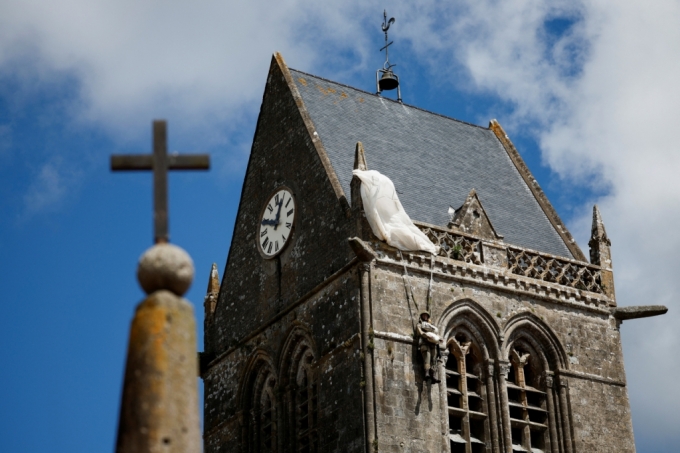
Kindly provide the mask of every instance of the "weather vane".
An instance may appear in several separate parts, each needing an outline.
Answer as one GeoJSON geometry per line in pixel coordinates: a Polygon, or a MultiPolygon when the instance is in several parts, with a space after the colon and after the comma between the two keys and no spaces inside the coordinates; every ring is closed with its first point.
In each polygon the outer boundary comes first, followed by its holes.
{"type": "Polygon", "coordinates": [[[383,69],[388,70],[392,67],[397,65],[390,65],[389,62],[388,51],[388,47],[394,42],[388,42],[388,31],[391,25],[395,22],[395,18],[390,18],[388,22],[387,17],[386,10],[384,10],[384,20],[382,25],[382,29],[385,35],[385,46],[379,51],[385,50],[386,56],[386,60],[383,66],[383,69]]]}
{"type": "Polygon", "coordinates": [[[376,75],[377,95],[378,94],[385,90],[392,90],[396,88],[398,92],[398,101],[401,102],[401,96],[398,76],[392,71],[392,67],[396,66],[396,64],[389,64],[388,48],[393,42],[388,42],[388,31],[390,27],[395,21],[393,17],[388,20],[387,17],[386,10],[384,10],[384,20],[382,26],[382,30],[385,35],[385,45],[380,49],[381,53],[384,49],[386,58],[382,69],[377,70],[376,75]]]}

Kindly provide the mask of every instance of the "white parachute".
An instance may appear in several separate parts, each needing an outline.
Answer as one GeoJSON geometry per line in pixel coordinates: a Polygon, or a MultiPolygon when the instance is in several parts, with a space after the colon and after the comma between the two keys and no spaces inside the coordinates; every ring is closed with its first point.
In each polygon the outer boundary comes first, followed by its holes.
{"type": "Polygon", "coordinates": [[[363,205],[367,220],[377,238],[385,241],[390,245],[403,251],[425,251],[436,255],[437,248],[421,230],[415,226],[399,201],[394,185],[389,178],[374,170],[365,171],[359,170],[353,170],[353,174],[361,180],[361,194],[363,205]]]}

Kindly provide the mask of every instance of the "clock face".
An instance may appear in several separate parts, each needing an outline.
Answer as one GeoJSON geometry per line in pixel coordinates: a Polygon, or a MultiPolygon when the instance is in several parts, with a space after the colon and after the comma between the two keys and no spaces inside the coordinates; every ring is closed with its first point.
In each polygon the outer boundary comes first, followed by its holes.
{"type": "Polygon", "coordinates": [[[281,188],[269,199],[263,210],[258,228],[258,242],[261,252],[268,258],[274,257],[281,252],[289,240],[291,236],[295,218],[295,212],[296,208],[294,198],[291,192],[287,189],[281,188]]]}

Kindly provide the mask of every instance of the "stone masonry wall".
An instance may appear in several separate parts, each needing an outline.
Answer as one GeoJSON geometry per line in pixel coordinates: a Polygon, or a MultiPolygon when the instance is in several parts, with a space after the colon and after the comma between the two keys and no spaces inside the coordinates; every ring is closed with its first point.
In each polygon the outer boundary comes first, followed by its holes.
{"type": "MultiPolygon", "coordinates": [[[[205,389],[204,422],[205,453],[245,451],[240,443],[242,436],[239,404],[240,390],[247,378],[246,367],[255,353],[267,357],[279,373],[281,369],[283,346],[293,327],[298,326],[309,333],[313,340],[316,358],[315,366],[319,379],[318,394],[320,445],[320,452],[364,452],[361,355],[359,349],[359,294],[356,271],[352,269],[329,283],[325,288],[245,343],[233,349],[204,375],[205,389]]],[[[280,392],[284,392],[285,377],[277,377],[277,385],[281,384],[280,392]]],[[[282,443],[281,451],[288,451],[282,443]]]]}
{"type": "Polygon", "coordinates": [[[255,353],[267,358],[278,371],[282,346],[294,325],[307,331],[315,344],[319,379],[319,414],[321,451],[363,451],[363,410],[361,394],[361,365],[359,347],[359,293],[356,270],[350,268],[341,276],[337,276],[318,292],[314,293],[324,281],[342,269],[354,257],[346,239],[352,236],[355,223],[349,219],[333,187],[299,108],[278,62],[273,58],[268,79],[242,192],[234,233],[215,313],[206,317],[204,363],[214,362],[203,375],[205,382],[205,452],[242,451],[237,444],[242,436],[238,400],[246,366],[255,353]],[[261,210],[272,193],[281,186],[286,186],[294,193],[297,211],[291,241],[279,256],[265,260],[258,251],[257,240],[261,210]]]}
{"type": "Polygon", "coordinates": [[[205,352],[218,354],[244,337],[291,302],[297,300],[349,261],[351,252],[347,243],[353,225],[346,216],[331,185],[281,70],[274,60],[271,67],[244,184],[232,242],[213,323],[206,325],[205,352]],[[296,200],[297,210],[293,234],[284,252],[274,259],[264,259],[258,251],[257,236],[261,210],[273,191],[283,185],[292,189],[296,200]]]}
{"type": "MultiPolygon", "coordinates": [[[[619,331],[613,317],[580,310],[539,299],[434,276],[431,310],[433,321],[440,323],[444,311],[453,304],[467,299],[481,307],[496,324],[495,328],[502,336],[506,325],[520,314],[529,313],[552,330],[563,348],[567,363],[561,379],[568,382],[575,452],[595,451],[610,452],[635,451],[625,381],[619,331]]],[[[440,409],[436,384],[430,390],[422,380],[422,360],[415,341],[409,342],[413,335],[413,323],[417,322],[418,310],[406,300],[402,265],[377,263],[372,269],[371,288],[373,329],[376,337],[375,345],[376,399],[380,451],[411,452],[440,451],[441,442],[440,409]],[[391,341],[386,335],[395,334],[403,341],[391,341]]],[[[429,272],[425,267],[421,270],[408,270],[416,300],[422,312],[426,304],[429,272]]],[[[445,326],[439,324],[440,332],[446,332],[445,326]]]]}

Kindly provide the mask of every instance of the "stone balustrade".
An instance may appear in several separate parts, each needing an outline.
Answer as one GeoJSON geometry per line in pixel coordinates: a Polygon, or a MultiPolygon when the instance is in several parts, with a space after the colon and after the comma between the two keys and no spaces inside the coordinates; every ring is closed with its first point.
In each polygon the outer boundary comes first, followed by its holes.
{"type": "Polygon", "coordinates": [[[604,294],[602,286],[600,267],[592,264],[506,244],[502,242],[488,241],[469,235],[432,225],[419,222],[415,223],[439,249],[438,256],[473,264],[489,266],[522,276],[600,294],[604,294]]]}

